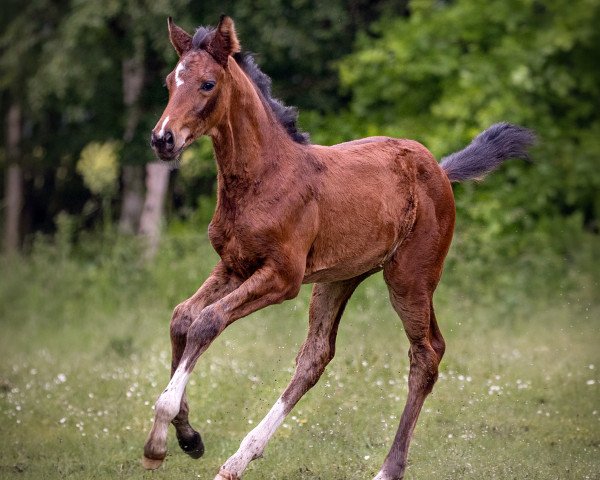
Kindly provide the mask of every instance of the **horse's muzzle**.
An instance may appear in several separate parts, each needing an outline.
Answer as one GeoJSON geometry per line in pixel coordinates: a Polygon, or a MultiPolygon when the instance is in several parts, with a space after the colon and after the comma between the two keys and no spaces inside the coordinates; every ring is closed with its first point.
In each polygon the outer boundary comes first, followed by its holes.
{"type": "Polygon", "coordinates": [[[150,142],[151,145],[158,157],[162,160],[168,161],[173,159],[179,155],[180,151],[175,151],[175,139],[171,131],[167,130],[161,137],[154,132],[152,132],[150,142]]]}

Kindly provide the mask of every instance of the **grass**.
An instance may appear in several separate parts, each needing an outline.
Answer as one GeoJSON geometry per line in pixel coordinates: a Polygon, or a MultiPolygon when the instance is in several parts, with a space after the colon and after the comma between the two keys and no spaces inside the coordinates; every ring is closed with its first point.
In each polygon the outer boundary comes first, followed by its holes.
{"type": "MultiPolygon", "coordinates": [[[[152,265],[144,266],[132,244],[119,242],[101,254],[82,246],[75,256],[69,249],[40,245],[28,260],[3,259],[0,289],[0,479],[114,479],[213,478],[220,464],[236,450],[242,438],[264,415],[289,380],[296,351],[304,338],[310,289],[305,286],[297,299],[265,310],[237,322],[217,340],[199,362],[189,388],[192,422],[202,433],[207,450],[203,458],[194,462],[179,450],[171,430],[167,461],[157,472],[144,472],[139,464],[143,444],[152,421],[152,404],[168,381],[169,357],[168,321],[172,307],[195,290],[217,259],[202,237],[172,239],[152,265]]],[[[414,437],[406,479],[600,479],[600,362],[597,282],[576,271],[573,290],[534,294],[517,288],[495,289],[493,277],[468,282],[453,268],[445,276],[436,296],[437,315],[448,345],[437,386],[425,406],[414,437]]],[[[379,274],[364,283],[351,300],[339,331],[337,355],[317,386],[305,396],[267,447],[264,458],[251,464],[245,479],[368,479],[377,472],[393,438],[406,395],[407,343],[400,323],[390,306],[379,274]]]]}

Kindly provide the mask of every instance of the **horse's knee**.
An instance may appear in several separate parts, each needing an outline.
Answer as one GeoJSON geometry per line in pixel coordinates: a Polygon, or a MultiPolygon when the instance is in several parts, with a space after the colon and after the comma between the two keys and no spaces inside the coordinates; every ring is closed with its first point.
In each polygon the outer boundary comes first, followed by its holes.
{"type": "Polygon", "coordinates": [[[431,304],[430,309],[430,316],[429,339],[430,343],[432,347],[435,351],[438,357],[438,359],[440,362],[444,355],[446,347],[445,341],[438,325],[433,307],[433,304],[431,304]]]}
{"type": "Polygon", "coordinates": [[[170,324],[170,332],[171,338],[175,341],[181,340],[181,339],[186,337],[189,328],[192,323],[193,319],[191,308],[187,304],[185,301],[176,306],[173,312],[170,324]]]}
{"type": "Polygon", "coordinates": [[[438,361],[441,361],[443,357],[445,352],[446,346],[444,338],[440,335],[435,337],[434,337],[431,342],[432,346],[436,353],[438,358],[438,361]]]}
{"type": "Polygon", "coordinates": [[[412,345],[409,354],[411,360],[410,371],[410,377],[409,382],[411,388],[415,388],[422,391],[427,394],[431,392],[438,377],[438,369],[440,358],[437,353],[431,345],[426,344],[424,345],[412,345]]]}
{"type": "Polygon", "coordinates": [[[199,316],[192,322],[187,331],[187,335],[188,343],[199,345],[203,345],[210,342],[217,337],[224,327],[222,315],[213,305],[204,308],[199,316]]]}

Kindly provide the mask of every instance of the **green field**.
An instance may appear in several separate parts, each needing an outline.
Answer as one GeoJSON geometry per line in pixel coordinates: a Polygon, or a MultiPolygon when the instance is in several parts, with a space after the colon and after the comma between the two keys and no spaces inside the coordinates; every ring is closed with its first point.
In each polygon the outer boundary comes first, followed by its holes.
{"type": "MultiPolygon", "coordinates": [[[[238,321],[217,340],[199,362],[189,388],[192,422],[203,434],[207,452],[201,460],[191,460],[179,450],[172,430],[166,463],[156,472],[145,472],[138,463],[153,414],[152,405],[167,382],[170,358],[168,324],[172,307],[192,293],[208,273],[216,258],[203,236],[171,239],[152,265],[143,266],[134,246],[116,243],[101,255],[85,251],[85,242],[76,256],[67,249],[41,245],[29,259],[2,259],[0,293],[0,477],[5,479],[212,478],[222,462],[235,451],[244,435],[262,418],[290,378],[295,354],[304,337],[310,288],[305,286],[298,298],[238,321]]],[[[569,288],[533,293],[517,284],[496,289],[497,277],[468,277],[469,267],[449,268],[436,295],[437,317],[448,344],[438,383],[421,416],[412,445],[406,479],[600,479],[600,352],[598,283],[591,277],[575,271],[569,288]]],[[[389,305],[387,291],[379,274],[366,281],[352,298],[341,325],[336,356],[317,386],[301,401],[267,448],[264,458],[253,462],[245,475],[246,479],[369,479],[378,471],[393,437],[405,399],[408,344],[399,321],[389,305]]]]}

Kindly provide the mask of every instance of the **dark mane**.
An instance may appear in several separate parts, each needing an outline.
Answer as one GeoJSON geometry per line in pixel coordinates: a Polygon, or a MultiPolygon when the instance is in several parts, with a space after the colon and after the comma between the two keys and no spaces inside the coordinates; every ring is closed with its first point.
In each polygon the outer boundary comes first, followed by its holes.
{"type": "Polygon", "coordinates": [[[192,40],[192,48],[196,50],[204,49],[205,50],[215,31],[214,27],[207,27],[201,26],[197,28],[192,40]]]}
{"type": "MultiPolygon", "coordinates": [[[[264,100],[271,110],[279,122],[285,129],[290,137],[297,143],[305,144],[309,144],[309,134],[299,130],[297,125],[298,111],[296,107],[284,105],[281,101],[273,97],[271,89],[272,82],[269,76],[262,72],[256,62],[252,54],[247,52],[234,54],[234,58],[239,66],[248,76],[260,92],[264,100]]],[[[192,41],[192,48],[198,50],[205,49],[211,39],[215,29],[211,27],[199,27],[194,34],[192,41]]]]}

